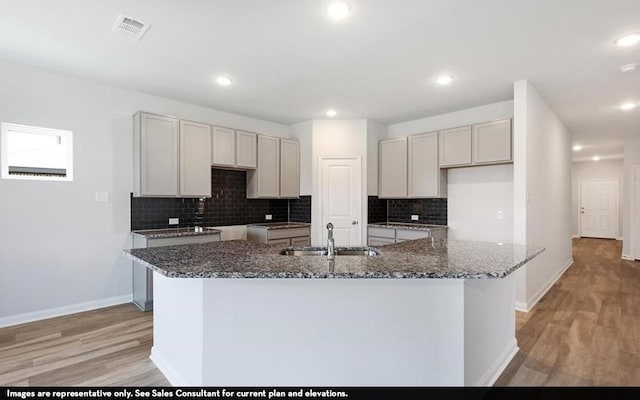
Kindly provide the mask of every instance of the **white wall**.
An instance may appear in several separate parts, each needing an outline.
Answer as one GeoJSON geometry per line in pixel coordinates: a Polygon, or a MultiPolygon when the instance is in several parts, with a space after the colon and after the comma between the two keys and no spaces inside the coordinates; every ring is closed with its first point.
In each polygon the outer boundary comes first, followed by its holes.
{"type": "Polygon", "coordinates": [[[197,121],[208,122],[256,132],[286,137],[290,129],[286,126],[94,83],[5,62],[0,62],[0,121],[71,130],[74,135],[74,182],[56,182],[0,180],[0,325],[13,323],[80,309],[127,301],[131,296],[131,264],[120,255],[121,249],[128,246],[128,234],[130,227],[130,193],[132,189],[132,116],[138,110],[173,115],[197,121]],[[110,192],[110,203],[95,203],[94,197],[96,191],[110,192]]]}
{"type": "Polygon", "coordinates": [[[576,237],[580,235],[579,223],[580,215],[580,181],[594,179],[618,179],[618,221],[617,236],[622,237],[622,228],[623,214],[622,210],[624,186],[623,160],[604,160],[596,162],[592,161],[578,162],[573,162],[572,167],[572,211],[573,233],[576,237]]]}
{"type": "Polygon", "coordinates": [[[300,195],[312,195],[313,177],[313,121],[309,120],[290,126],[290,136],[299,140],[300,144],[300,195]]]}
{"type": "MultiPolygon", "coordinates": [[[[362,242],[366,242],[367,208],[367,120],[359,119],[355,120],[313,120],[312,160],[313,170],[312,199],[319,199],[321,195],[320,188],[320,176],[319,157],[324,156],[340,156],[349,155],[361,157],[362,167],[362,217],[360,225],[362,229],[362,242]]],[[[322,245],[322,211],[320,201],[312,201],[312,235],[311,240],[313,245],[322,245]]]]}
{"type": "Polygon", "coordinates": [[[378,141],[387,137],[388,133],[387,126],[371,120],[367,120],[367,156],[368,160],[367,185],[367,191],[369,196],[377,196],[378,192],[378,141]]]}
{"type": "Polygon", "coordinates": [[[514,225],[514,239],[529,245],[545,246],[546,251],[517,272],[516,301],[519,308],[530,309],[572,262],[571,236],[572,232],[571,205],[571,134],[534,88],[524,79],[514,83],[514,215],[517,215],[514,225]]]}
{"type": "Polygon", "coordinates": [[[513,168],[511,164],[501,165],[449,169],[448,174],[448,233],[450,238],[457,240],[467,240],[513,243],[513,168]],[[497,216],[497,211],[502,211],[503,219],[499,220],[497,216]]]}
{"type": "Polygon", "coordinates": [[[439,130],[495,120],[496,119],[509,118],[513,116],[513,108],[514,104],[513,100],[509,100],[501,102],[494,103],[472,108],[420,119],[393,124],[388,126],[388,135],[390,138],[430,132],[439,130]]]}
{"type": "MultiPolygon", "coordinates": [[[[622,249],[623,258],[631,258],[632,241],[636,243],[640,244],[640,238],[634,237],[636,231],[640,236],[640,232],[637,230],[632,233],[632,211],[631,207],[632,199],[632,191],[634,190],[633,179],[633,167],[640,164],[640,137],[625,139],[624,148],[624,161],[623,166],[624,172],[623,210],[623,251],[622,249]]],[[[636,198],[632,200],[635,201],[636,209],[640,211],[640,199],[636,198]]]]}

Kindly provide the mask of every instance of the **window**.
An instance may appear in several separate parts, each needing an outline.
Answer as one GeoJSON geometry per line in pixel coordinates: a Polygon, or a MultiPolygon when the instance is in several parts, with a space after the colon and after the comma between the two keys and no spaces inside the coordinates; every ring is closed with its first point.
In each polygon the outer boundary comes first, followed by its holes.
{"type": "Polygon", "coordinates": [[[51,180],[58,181],[73,181],[73,157],[72,132],[61,130],[6,123],[2,123],[0,134],[0,161],[3,179],[51,180]]]}

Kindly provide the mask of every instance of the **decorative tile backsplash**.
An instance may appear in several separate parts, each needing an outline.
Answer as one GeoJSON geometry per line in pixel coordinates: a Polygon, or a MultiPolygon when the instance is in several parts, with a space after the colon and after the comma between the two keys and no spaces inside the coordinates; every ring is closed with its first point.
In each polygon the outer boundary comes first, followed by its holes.
{"type": "Polygon", "coordinates": [[[413,199],[380,199],[375,196],[369,196],[368,214],[370,223],[379,222],[417,222],[411,220],[411,215],[419,215],[419,223],[443,225],[447,225],[447,198],[413,199]]]}
{"type": "Polygon", "coordinates": [[[131,230],[168,228],[168,218],[180,218],[180,227],[199,225],[204,226],[242,225],[253,223],[265,222],[265,214],[272,214],[272,222],[285,222],[289,220],[299,222],[310,222],[311,216],[311,196],[303,196],[299,199],[246,199],[246,172],[216,169],[212,169],[212,197],[201,200],[196,198],[151,198],[131,197],[131,230]],[[293,210],[290,217],[290,206],[293,210]]]}

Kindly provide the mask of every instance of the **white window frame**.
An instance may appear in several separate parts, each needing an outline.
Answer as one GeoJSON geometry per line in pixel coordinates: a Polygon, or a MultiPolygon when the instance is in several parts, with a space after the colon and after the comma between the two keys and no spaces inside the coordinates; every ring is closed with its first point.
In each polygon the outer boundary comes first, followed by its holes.
{"type": "Polygon", "coordinates": [[[21,180],[60,181],[73,181],[73,135],[72,131],[63,130],[31,126],[26,125],[2,122],[0,130],[0,161],[1,175],[2,179],[21,180]],[[17,131],[27,133],[42,135],[59,136],[67,141],[68,145],[67,159],[66,176],[62,177],[53,176],[21,175],[10,175],[8,161],[8,131],[17,131]]]}

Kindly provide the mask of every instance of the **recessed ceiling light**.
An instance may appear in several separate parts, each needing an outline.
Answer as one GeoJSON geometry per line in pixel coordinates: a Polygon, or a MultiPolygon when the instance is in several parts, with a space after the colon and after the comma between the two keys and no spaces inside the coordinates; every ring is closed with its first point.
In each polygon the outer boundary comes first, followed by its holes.
{"type": "Polygon", "coordinates": [[[600,157],[596,155],[597,156],[593,156],[592,159],[594,161],[600,161],[601,158],[600,157]]]}
{"type": "Polygon", "coordinates": [[[618,46],[622,47],[626,47],[634,45],[640,42],[640,33],[636,33],[628,35],[616,39],[614,43],[618,46]]]}
{"type": "Polygon", "coordinates": [[[620,67],[620,70],[623,72],[631,72],[636,70],[638,66],[638,64],[632,63],[630,64],[626,64],[620,67]]]}
{"type": "Polygon", "coordinates": [[[583,147],[580,145],[574,145],[572,149],[574,150],[572,151],[581,151],[583,147]]]}
{"type": "Polygon", "coordinates": [[[622,104],[619,107],[620,110],[626,111],[635,109],[637,107],[637,103],[631,102],[626,102],[622,104]]]}
{"type": "Polygon", "coordinates": [[[216,78],[216,83],[221,86],[227,86],[231,85],[232,81],[232,79],[226,76],[220,76],[216,78]]]}
{"type": "Polygon", "coordinates": [[[453,76],[449,75],[443,75],[436,77],[434,80],[435,83],[441,86],[445,86],[451,84],[453,80],[453,76]]]}
{"type": "Polygon", "coordinates": [[[326,116],[332,118],[336,116],[337,115],[337,111],[332,109],[330,109],[325,112],[326,116]]]}
{"type": "Polygon", "coordinates": [[[327,13],[332,19],[339,20],[346,18],[350,14],[351,8],[349,4],[343,1],[335,1],[330,4],[327,8],[327,13]]]}

